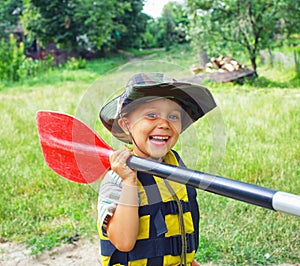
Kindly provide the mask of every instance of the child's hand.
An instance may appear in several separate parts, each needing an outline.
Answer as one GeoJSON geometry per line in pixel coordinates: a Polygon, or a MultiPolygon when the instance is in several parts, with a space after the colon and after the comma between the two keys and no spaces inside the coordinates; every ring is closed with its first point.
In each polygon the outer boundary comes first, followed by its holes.
{"type": "Polygon", "coordinates": [[[136,171],[133,170],[129,168],[126,164],[127,159],[132,155],[130,151],[128,150],[118,150],[116,151],[110,155],[110,159],[111,169],[115,172],[122,178],[124,182],[128,182],[131,184],[136,184],[137,176],[136,171]]]}

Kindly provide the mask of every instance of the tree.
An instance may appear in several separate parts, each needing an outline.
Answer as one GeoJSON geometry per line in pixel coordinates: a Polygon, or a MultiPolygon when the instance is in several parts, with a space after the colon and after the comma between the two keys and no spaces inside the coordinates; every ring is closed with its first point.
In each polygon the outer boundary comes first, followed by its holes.
{"type": "Polygon", "coordinates": [[[76,6],[75,1],[69,0],[46,0],[42,1],[36,0],[24,0],[24,10],[22,18],[22,24],[24,27],[28,38],[32,40],[38,39],[41,44],[45,45],[50,42],[54,42],[60,46],[72,48],[76,46],[76,37],[78,34],[79,25],[80,21],[77,22],[74,18],[76,6]]]}
{"type": "MultiPolygon", "coordinates": [[[[296,2],[292,0],[269,0],[265,1],[259,0],[246,0],[242,1],[238,0],[188,0],[188,6],[194,22],[192,31],[194,44],[199,45],[204,49],[209,49],[212,47],[221,47],[225,45],[233,45],[239,49],[247,51],[253,69],[256,73],[257,67],[257,57],[260,50],[272,47],[277,39],[278,34],[284,34],[285,25],[282,21],[283,17],[288,16],[289,12],[286,8],[288,3],[296,2]]],[[[295,7],[290,4],[290,8],[295,11],[295,7]]]]}
{"type": "Polygon", "coordinates": [[[114,18],[121,14],[130,8],[129,7],[128,3],[121,2],[116,0],[108,1],[77,0],[75,13],[74,16],[75,21],[79,22],[78,29],[78,33],[77,37],[80,42],[80,46],[84,47],[89,50],[112,49],[116,46],[115,34],[116,30],[116,25],[114,22],[114,18]]]}
{"type": "Polygon", "coordinates": [[[145,33],[149,16],[143,13],[142,14],[143,4],[143,0],[126,0],[127,8],[122,10],[126,12],[119,12],[113,20],[114,30],[115,35],[114,35],[116,42],[116,48],[142,48],[142,35],[145,33]]]}
{"type": "Polygon", "coordinates": [[[187,37],[189,30],[190,22],[189,22],[187,10],[180,4],[175,2],[170,2],[164,6],[161,18],[159,18],[159,22],[164,30],[164,42],[166,50],[168,50],[172,44],[183,43],[188,41],[187,37]]]}
{"type": "Polygon", "coordinates": [[[145,14],[147,17],[147,24],[145,30],[145,31],[142,35],[142,47],[145,48],[152,48],[163,47],[163,45],[160,45],[157,40],[158,40],[158,34],[159,29],[157,21],[149,16],[145,14]]]}
{"type": "Polygon", "coordinates": [[[300,2],[298,1],[287,1],[283,3],[282,4],[282,9],[281,7],[282,17],[282,22],[286,37],[287,37],[285,43],[293,48],[295,67],[297,76],[300,77],[300,48],[299,37],[300,21],[299,16],[300,18],[300,2]]]}
{"type": "Polygon", "coordinates": [[[22,14],[23,8],[23,4],[22,0],[8,0],[4,1],[1,1],[0,6],[0,39],[4,38],[8,39],[9,34],[15,29],[18,23],[19,19],[22,14]]]}
{"type": "Polygon", "coordinates": [[[32,40],[37,39],[44,45],[53,41],[60,47],[70,49],[86,49],[96,51],[102,49],[116,49],[117,45],[124,44],[124,38],[134,44],[136,38],[139,36],[141,29],[145,24],[144,22],[139,25],[142,20],[141,13],[143,0],[115,0],[105,1],[83,0],[47,0],[43,1],[35,0],[24,0],[25,8],[22,19],[22,24],[24,25],[27,34],[32,40]]]}

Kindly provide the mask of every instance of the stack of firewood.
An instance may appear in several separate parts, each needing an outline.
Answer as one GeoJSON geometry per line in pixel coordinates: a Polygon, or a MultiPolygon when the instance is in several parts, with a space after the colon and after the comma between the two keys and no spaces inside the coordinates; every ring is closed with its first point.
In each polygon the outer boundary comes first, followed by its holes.
{"type": "Polygon", "coordinates": [[[193,64],[190,69],[192,73],[196,75],[203,71],[204,69],[194,64],[193,64]]]}
{"type": "Polygon", "coordinates": [[[231,57],[227,57],[220,55],[222,56],[216,57],[218,58],[213,57],[211,58],[209,63],[206,64],[205,71],[208,72],[230,72],[244,70],[246,69],[246,66],[238,62],[238,61],[231,57]]]}

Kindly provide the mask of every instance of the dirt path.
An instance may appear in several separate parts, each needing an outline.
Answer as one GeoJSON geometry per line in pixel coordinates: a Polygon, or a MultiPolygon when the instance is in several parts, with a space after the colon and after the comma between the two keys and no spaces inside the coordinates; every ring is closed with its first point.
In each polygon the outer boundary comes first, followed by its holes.
{"type": "MultiPolygon", "coordinates": [[[[0,265],[3,266],[72,266],[100,266],[99,253],[99,244],[98,240],[91,241],[85,240],[81,240],[72,244],[65,244],[59,247],[53,249],[42,254],[35,256],[30,256],[30,250],[26,249],[24,245],[13,243],[5,242],[7,243],[0,243],[0,265]]],[[[299,264],[281,264],[280,266],[300,266],[299,264]]],[[[202,266],[216,266],[217,264],[205,263],[207,264],[202,264],[202,266]]]]}
{"type": "Polygon", "coordinates": [[[17,244],[13,243],[0,243],[0,266],[35,266],[39,265],[56,266],[75,266],[100,265],[99,254],[99,242],[95,240],[93,242],[86,240],[81,240],[73,244],[65,244],[59,247],[53,249],[42,254],[35,256],[30,256],[30,250],[26,249],[24,245],[17,244]]]}

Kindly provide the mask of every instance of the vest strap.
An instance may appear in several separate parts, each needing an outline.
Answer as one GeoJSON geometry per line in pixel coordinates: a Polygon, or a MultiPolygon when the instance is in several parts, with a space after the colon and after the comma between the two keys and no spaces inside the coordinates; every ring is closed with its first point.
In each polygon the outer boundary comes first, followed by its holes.
{"type": "MultiPolygon", "coordinates": [[[[175,201],[167,201],[169,202],[165,202],[161,203],[161,202],[154,204],[142,206],[139,207],[139,216],[152,215],[154,215],[157,210],[157,209],[156,205],[160,206],[161,211],[164,216],[170,214],[178,214],[178,207],[175,201]]],[[[182,207],[184,213],[190,211],[191,211],[190,203],[180,200],[182,207]]]]}
{"type": "MultiPolygon", "coordinates": [[[[128,256],[128,260],[131,261],[137,260],[145,258],[151,258],[163,256],[168,255],[177,256],[181,256],[181,235],[165,238],[164,237],[156,239],[147,239],[137,240],[136,244],[133,250],[127,253],[125,252],[121,252],[120,256],[124,258],[121,254],[124,253],[128,256]]],[[[101,240],[101,250],[102,256],[110,256],[117,250],[110,241],[106,240],[101,240]]],[[[187,236],[187,253],[190,253],[196,250],[196,237],[195,233],[185,235],[187,236]]]]}

